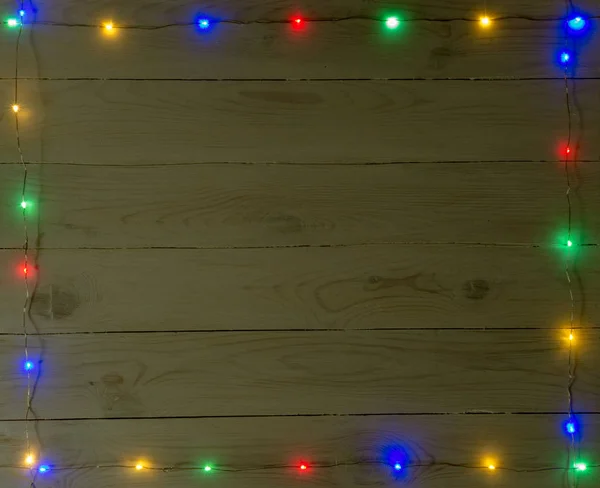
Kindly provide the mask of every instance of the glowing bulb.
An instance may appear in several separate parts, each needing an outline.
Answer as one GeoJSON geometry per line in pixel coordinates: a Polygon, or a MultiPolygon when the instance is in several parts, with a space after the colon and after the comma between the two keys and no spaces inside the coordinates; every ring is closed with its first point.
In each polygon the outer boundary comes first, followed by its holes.
{"type": "Polygon", "coordinates": [[[572,56],[570,52],[566,51],[562,51],[559,56],[559,60],[561,64],[566,65],[570,63],[572,59],[572,56]]]}
{"type": "Polygon", "coordinates": [[[50,471],[50,466],[46,465],[42,465],[38,467],[38,472],[42,474],[46,473],[50,471]]]}
{"type": "Polygon", "coordinates": [[[571,332],[571,334],[569,334],[569,341],[573,341],[574,340],[574,336],[571,332]]]}
{"type": "Polygon", "coordinates": [[[209,28],[210,26],[210,20],[206,18],[203,18],[198,20],[198,25],[200,28],[201,29],[205,30],[209,28]]]}
{"type": "Polygon", "coordinates": [[[574,434],[576,430],[576,428],[574,422],[568,422],[566,425],[566,429],[569,434],[574,434]]]}
{"type": "Polygon", "coordinates": [[[588,468],[587,467],[586,463],[580,462],[578,462],[574,464],[574,468],[578,471],[584,471],[588,468]]]}
{"type": "Polygon", "coordinates": [[[21,205],[20,203],[21,208],[26,209],[28,205],[28,203],[24,200],[22,200],[21,205]]]}
{"type": "Polygon", "coordinates": [[[567,243],[567,247],[571,247],[573,246],[573,242],[570,240],[568,240],[567,243]]]}
{"type": "Polygon", "coordinates": [[[212,467],[210,465],[206,465],[204,468],[205,473],[206,472],[208,472],[212,471],[212,467]]]}
{"type": "Polygon", "coordinates": [[[301,465],[300,463],[299,469],[303,471],[306,471],[308,468],[307,464],[303,463],[301,465]]]}
{"type": "Polygon", "coordinates": [[[484,27],[488,27],[491,23],[491,19],[487,16],[484,16],[480,18],[480,24],[484,27]]]}
{"type": "Polygon", "coordinates": [[[400,471],[402,468],[401,464],[399,463],[395,463],[394,468],[396,471],[400,471]]]}
{"type": "Polygon", "coordinates": [[[22,269],[24,275],[27,275],[28,271],[28,268],[27,267],[23,267],[23,271],[22,269]]]}
{"type": "Polygon", "coordinates": [[[33,465],[35,461],[35,457],[31,454],[28,454],[25,459],[25,463],[26,465],[31,466],[33,465]]]}
{"type": "Polygon", "coordinates": [[[27,361],[24,363],[24,367],[25,371],[31,371],[33,370],[35,366],[33,362],[31,361],[27,361]]]}
{"type": "Polygon", "coordinates": [[[113,22],[108,22],[104,23],[104,29],[107,31],[113,31],[114,27],[114,26],[113,22]]]}
{"type": "Polygon", "coordinates": [[[488,464],[488,469],[490,470],[494,470],[496,469],[495,465],[491,464],[489,466],[488,464]]]}
{"type": "Polygon", "coordinates": [[[19,25],[19,21],[17,19],[13,18],[9,18],[6,22],[9,28],[10,27],[15,27],[19,25]]]}
{"type": "Polygon", "coordinates": [[[17,104],[13,104],[12,107],[13,112],[17,113],[18,111],[19,113],[20,108],[21,107],[17,104]]]}
{"type": "Polygon", "coordinates": [[[20,16],[23,17],[24,17],[26,13],[25,10],[20,10],[19,13],[20,16]]]}
{"type": "Polygon", "coordinates": [[[398,17],[388,17],[385,22],[388,29],[397,29],[400,23],[398,17]]]}
{"type": "Polygon", "coordinates": [[[292,20],[293,24],[297,27],[299,27],[303,24],[304,20],[300,17],[294,17],[292,20]]]}
{"type": "Polygon", "coordinates": [[[140,471],[144,469],[144,465],[142,463],[138,463],[135,467],[136,470],[140,471]]]}
{"type": "Polygon", "coordinates": [[[567,21],[567,24],[569,28],[573,31],[580,31],[585,28],[586,24],[586,20],[583,17],[579,16],[575,16],[567,21]]]}

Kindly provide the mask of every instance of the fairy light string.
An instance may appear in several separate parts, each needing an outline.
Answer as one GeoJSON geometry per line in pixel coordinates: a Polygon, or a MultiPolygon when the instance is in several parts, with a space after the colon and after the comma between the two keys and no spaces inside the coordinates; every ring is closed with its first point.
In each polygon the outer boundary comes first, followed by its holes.
{"type": "MultiPolygon", "coordinates": [[[[363,21],[387,24],[390,19],[395,18],[401,23],[444,23],[455,22],[478,23],[486,27],[493,22],[520,20],[548,23],[563,21],[561,16],[549,16],[545,17],[521,15],[509,15],[495,16],[488,14],[486,8],[483,15],[474,17],[463,16],[449,17],[409,17],[405,18],[397,15],[392,15],[385,17],[363,15],[320,17],[301,17],[297,15],[290,18],[260,19],[245,20],[233,18],[218,18],[207,15],[202,15],[195,21],[179,21],[160,24],[120,24],[110,20],[101,23],[93,22],[63,22],[43,20],[36,20],[36,24],[45,26],[75,28],[101,28],[111,30],[121,29],[128,30],[157,30],[178,27],[200,26],[201,29],[205,29],[214,24],[227,24],[240,26],[262,24],[293,24],[316,23],[342,23],[354,21],[363,21]]],[[[598,19],[600,16],[589,16],[588,19],[598,19]]],[[[10,19],[4,23],[15,21],[10,19]]]]}
{"type": "MultiPolygon", "coordinates": [[[[25,415],[26,467],[16,466],[28,470],[30,475],[30,487],[35,488],[36,475],[51,471],[68,471],[91,468],[102,469],[127,469],[169,472],[202,470],[206,473],[213,472],[242,472],[296,468],[305,473],[312,470],[364,465],[385,465],[396,471],[412,468],[426,468],[441,467],[522,473],[565,470],[558,466],[544,466],[526,469],[493,464],[483,465],[459,464],[441,462],[423,463],[391,463],[367,459],[334,463],[303,463],[299,465],[276,464],[239,467],[229,466],[191,466],[147,465],[141,462],[133,465],[125,464],[106,464],[71,466],[51,466],[37,463],[31,446],[30,424],[35,418],[32,409],[33,390],[32,373],[34,366],[30,359],[28,325],[31,302],[29,234],[27,217],[28,211],[27,195],[28,165],[23,153],[19,122],[21,107],[19,97],[19,56],[25,21],[24,16],[24,0],[21,0],[20,16],[16,24],[13,18],[6,22],[11,27],[18,27],[15,51],[14,93],[12,109],[14,115],[16,144],[23,173],[21,196],[23,227],[23,271],[25,294],[23,302],[21,321],[27,379],[26,410],[25,415]]],[[[576,11],[572,0],[565,0],[566,17],[488,16],[486,7],[484,16],[476,18],[464,17],[440,18],[413,18],[405,19],[395,16],[384,18],[368,16],[358,16],[319,18],[305,18],[297,16],[290,19],[265,19],[249,20],[200,18],[194,22],[179,22],[155,25],[119,25],[110,21],[99,24],[91,23],[70,23],[41,21],[35,23],[56,27],[78,27],[101,28],[111,32],[117,29],[142,30],[158,30],[173,27],[197,26],[204,31],[214,24],[250,25],[255,24],[290,24],[300,26],[306,22],[333,23],[361,20],[382,23],[389,29],[396,29],[402,22],[477,22],[486,28],[493,22],[507,20],[528,20],[534,22],[564,22],[571,18],[576,11]]],[[[566,471],[569,485],[574,488],[578,485],[578,472],[600,465],[588,465],[580,461],[579,434],[574,412],[573,388],[576,378],[576,355],[573,347],[575,327],[575,301],[573,288],[574,264],[574,253],[567,251],[564,269],[568,288],[570,304],[567,396],[568,400],[568,423],[569,445],[566,471]]],[[[569,163],[575,164],[577,148],[572,148],[573,130],[573,108],[569,82],[575,85],[575,76],[569,73],[573,66],[570,42],[574,42],[573,36],[566,35],[566,49],[561,55],[564,72],[564,88],[567,117],[567,142],[563,166],[566,185],[567,217],[567,248],[573,248],[573,227],[572,186],[569,163]]],[[[594,19],[600,16],[592,16],[585,19],[594,19]]],[[[39,451],[36,456],[41,460],[39,451]]]]}
{"type": "MultiPolygon", "coordinates": [[[[27,214],[27,201],[28,165],[24,157],[21,141],[19,119],[21,108],[19,97],[19,60],[21,41],[23,36],[24,22],[22,21],[23,15],[20,15],[18,30],[15,46],[15,60],[14,93],[12,109],[14,116],[16,145],[23,174],[21,196],[21,204],[23,227],[23,256],[22,273],[24,281],[25,294],[21,314],[21,323],[24,342],[24,367],[26,374],[27,386],[25,420],[25,439],[26,447],[25,462],[30,475],[30,487],[35,488],[36,471],[35,467],[36,461],[36,455],[32,450],[30,430],[30,419],[32,412],[32,374],[36,364],[30,360],[28,324],[29,309],[31,301],[30,272],[29,236],[27,214]]],[[[24,13],[24,1],[21,0],[20,13],[24,13]]]]}
{"type": "Polygon", "coordinates": [[[566,185],[565,195],[567,210],[567,251],[565,256],[564,267],[565,275],[568,287],[569,305],[569,338],[567,395],[568,403],[568,415],[567,432],[569,439],[566,474],[569,487],[576,488],[579,482],[578,471],[583,471],[586,465],[580,461],[580,446],[575,437],[579,435],[574,413],[573,387],[576,380],[576,357],[573,347],[575,323],[575,302],[572,277],[573,269],[573,262],[575,253],[569,252],[574,245],[573,238],[573,211],[571,194],[572,188],[569,166],[570,161],[576,164],[578,147],[573,148],[573,112],[571,96],[569,85],[569,77],[574,87],[575,81],[574,73],[570,72],[574,67],[574,61],[570,63],[571,51],[571,46],[576,56],[575,42],[571,34],[573,18],[585,22],[579,17],[573,17],[576,10],[572,0],[565,0],[566,23],[565,49],[561,56],[567,55],[567,62],[564,62],[564,95],[567,117],[567,140],[564,155],[564,162],[563,167],[566,185]]]}
{"type": "MultiPolygon", "coordinates": [[[[565,470],[562,466],[543,465],[527,468],[521,468],[503,465],[491,465],[464,463],[456,463],[439,461],[427,462],[410,462],[406,464],[394,463],[377,459],[360,459],[347,461],[329,462],[304,462],[293,464],[285,463],[277,464],[235,465],[191,465],[181,464],[175,465],[151,463],[140,461],[133,464],[110,463],[106,464],[83,464],[75,466],[67,465],[59,465],[47,466],[47,471],[58,472],[69,472],[92,469],[97,470],[122,470],[144,472],[143,471],[168,473],[187,472],[203,472],[208,474],[219,473],[240,473],[295,470],[303,474],[309,474],[313,471],[322,470],[330,470],[338,468],[378,466],[394,472],[421,469],[431,469],[438,472],[440,468],[487,472],[491,474],[496,471],[514,473],[526,473],[557,472],[565,470]]],[[[600,468],[600,464],[586,464],[584,469],[600,468]]],[[[1,466],[18,469],[22,466],[1,466]]]]}

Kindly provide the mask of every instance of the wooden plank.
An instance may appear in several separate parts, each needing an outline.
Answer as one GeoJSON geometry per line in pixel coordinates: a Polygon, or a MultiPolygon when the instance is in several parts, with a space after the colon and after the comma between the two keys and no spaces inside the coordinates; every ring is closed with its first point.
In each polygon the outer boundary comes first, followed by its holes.
{"type": "MultiPolygon", "coordinates": [[[[256,162],[345,162],[521,160],[557,159],[559,146],[566,137],[567,116],[564,101],[564,81],[495,81],[299,82],[227,82],[217,83],[94,81],[67,82],[63,81],[21,82],[23,105],[30,111],[22,124],[23,143],[31,161],[37,155],[30,149],[32,142],[43,145],[43,161],[107,164],[162,164],[221,161],[256,162]],[[44,106],[28,104],[28,95],[44,99],[44,106]]],[[[579,155],[583,159],[598,159],[600,143],[593,130],[600,122],[600,108],[594,103],[600,80],[579,81],[577,92],[579,104],[585,108],[586,123],[579,137],[583,143],[579,155]]],[[[15,161],[14,130],[4,122],[1,132],[0,145],[9,161],[15,161]]],[[[5,91],[13,89],[10,81],[2,81],[5,91]]],[[[579,128],[578,117],[574,115],[574,128],[579,128]]]]}
{"type": "MultiPolygon", "coordinates": [[[[108,248],[165,246],[170,247],[259,247],[313,245],[354,245],[366,243],[534,243],[546,246],[565,245],[559,238],[566,225],[565,179],[559,163],[493,163],[475,164],[325,165],[201,165],[130,167],[49,165],[31,166],[29,190],[40,197],[31,213],[32,244],[36,242],[37,218],[41,218],[39,246],[47,248],[97,247],[108,248]]],[[[578,188],[578,198],[573,200],[574,227],[578,243],[597,243],[600,226],[600,214],[584,210],[600,207],[600,195],[595,189],[600,182],[600,165],[581,164],[573,182],[578,188]]],[[[5,247],[22,245],[22,223],[18,195],[22,180],[22,169],[17,165],[1,165],[0,170],[0,193],[16,197],[3,202],[0,225],[4,230],[0,242],[5,247]]]]}
{"type": "MultiPolygon", "coordinates": [[[[114,0],[39,0],[36,4],[38,11],[38,20],[47,20],[71,22],[98,21],[107,18],[130,23],[155,23],[184,22],[192,20],[201,12],[220,17],[250,20],[255,19],[284,19],[295,13],[300,12],[308,16],[329,17],[341,17],[351,15],[378,15],[401,14],[405,18],[469,17],[476,18],[482,13],[484,5],[467,0],[430,0],[426,2],[418,0],[404,0],[400,5],[394,0],[375,0],[366,2],[359,0],[332,0],[325,2],[318,0],[211,0],[204,2],[200,9],[197,3],[190,0],[172,0],[166,3],[149,0],[137,0],[124,3],[114,0]]],[[[560,16],[565,15],[566,7],[562,2],[545,2],[538,0],[505,0],[501,2],[488,3],[487,10],[494,15],[525,15],[545,17],[560,16]]],[[[577,0],[577,7],[591,14],[600,14],[600,7],[595,0],[577,0]]]]}
{"type": "MultiPolygon", "coordinates": [[[[44,441],[43,459],[57,467],[123,464],[131,466],[142,459],[149,466],[200,467],[209,462],[215,468],[209,475],[198,472],[137,472],[132,469],[89,469],[80,471],[56,471],[47,479],[59,486],[109,487],[145,483],[151,486],[183,486],[184,482],[224,483],[228,486],[286,486],[397,486],[398,482],[430,487],[527,486],[560,486],[564,473],[559,470],[547,478],[539,478],[540,473],[509,473],[499,468],[530,469],[567,466],[565,438],[557,434],[564,417],[553,415],[506,416],[449,416],[321,418],[282,418],[164,419],[149,421],[120,420],[73,422],[45,422],[38,424],[39,435],[44,441]],[[345,463],[366,459],[381,461],[381,465],[342,466],[329,468],[315,467],[300,476],[292,467],[301,460],[318,465],[345,463]],[[436,462],[482,466],[488,457],[494,457],[499,469],[494,472],[437,466],[420,466],[436,462]],[[400,453],[405,467],[405,475],[399,479],[391,474],[388,464],[391,460],[390,451],[400,453]],[[266,465],[286,465],[290,467],[254,472],[225,472],[218,469],[242,469],[266,465]],[[542,479],[553,483],[541,485],[542,479]]],[[[2,422],[1,426],[4,436],[0,451],[6,463],[21,464],[23,424],[2,422]]],[[[599,446],[597,441],[598,417],[587,415],[579,418],[587,433],[582,454],[591,465],[599,446]]],[[[583,487],[588,478],[597,478],[592,468],[580,479],[583,487]]],[[[5,479],[8,470],[2,468],[1,487],[5,479]]]]}
{"type": "MultiPolygon", "coordinates": [[[[417,23],[406,26],[396,33],[382,32],[382,27],[365,21],[311,25],[301,32],[282,25],[263,24],[253,25],[220,25],[209,33],[198,33],[194,27],[148,31],[123,31],[109,38],[92,29],[35,25],[31,46],[23,39],[20,72],[22,77],[140,78],[199,79],[314,78],[485,78],[562,77],[563,73],[556,61],[556,55],[565,45],[557,24],[517,20],[499,22],[488,30],[471,23],[417,23]]],[[[581,50],[576,76],[600,77],[600,37],[596,36],[581,50]]],[[[1,32],[0,56],[4,59],[14,58],[14,31],[1,32]]],[[[0,67],[0,76],[14,77],[14,62],[5,62],[0,67]]]]}
{"type": "MultiPolygon", "coordinates": [[[[297,248],[244,250],[42,251],[39,262],[40,270],[31,312],[40,333],[69,332],[203,330],[434,328],[559,328],[568,320],[569,302],[560,256],[553,251],[524,248],[393,245],[350,248],[297,248]]],[[[581,259],[579,275],[581,286],[575,289],[577,317],[586,325],[599,323],[600,269],[597,248],[590,248],[581,259]],[[578,301],[584,292],[586,299],[585,307],[578,301]]],[[[15,270],[14,275],[0,282],[0,320],[4,332],[21,332],[19,318],[24,289],[16,270],[21,258],[21,251],[1,251],[0,262],[9,263],[4,269],[15,270]]]]}
{"type": "MultiPolygon", "coordinates": [[[[510,412],[542,412],[563,411],[566,407],[566,369],[568,353],[564,331],[452,331],[398,331],[191,333],[64,335],[31,338],[32,349],[40,339],[44,351],[32,350],[32,358],[41,356],[43,377],[36,389],[35,410],[40,417],[55,418],[310,414],[452,412],[477,411],[510,412]],[[456,389],[457,381],[466,387],[456,389]]],[[[5,419],[22,417],[25,380],[17,369],[23,353],[22,337],[4,336],[0,343],[0,351],[6,359],[0,366],[0,390],[6,393],[0,401],[0,416],[5,419]]],[[[598,356],[591,345],[598,340],[598,329],[578,333],[577,341],[581,349],[574,408],[589,411],[598,408],[598,356]]]]}
{"type": "MultiPolygon", "coordinates": [[[[52,473],[44,479],[38,478],[35,486],[41,488],[119,488],[126,482],[128,488],[188,488],[197,484],[225,486],[229,488],[278,488],[282,486],[293,488],[305,487],[318,488],[375,486],[389,488],[398,486],[399,480],[380,469],[357,466],[339,467],[337,472],[327,472],[305,476],[291,471],[269,470],[264,472],[236,473],[211,473],[210,480],[198,470],[168,473],[145,470],[140,473],[122,469],[103,470],[92,467],[82,470],[52,473]],[[52,482],[51,486],[43,482],[52,482]],[[224,478],[227,484],[223,485],[224,478]]],[[[566,486],[563,471],[524,473],[503,472],[491,478],[489,473],[473,470],[465,472],[456,468],[442,467],[420,475],[417,481],[407,483],[422,488],[470,488],[493,487],[509,488],[517,486],[526,486],[530,488],[546,488],[550,486],[566,486]]],[[[27,486],[28,480],[22,469],[20,474],[16,469],[2,469],[0,488],[12,488],[16,486],[27,486]]],[[[597,482],[592,472],[587,472],[588,476],[581,479],[577,486],[581,488],[595,488],[597,482]]]]}
{"type": "MultiPolygon", "coordinates": [[[[58,488],[116,488],[122,486],[125,479],[128,487],[138,488],[186,488],[198,484],[200,475],[196,472],[163,474],[153,473],[148,476],[137,476],[133,473],[122,474],[122,472],[100,473],[96,469],[90,468],[82,472],[58,475],[59,482],[51,485],[40,484],[40,480],[36,481],[36,486],[58,488]]],[[[382,477],[355,467],[349,467],[343,473],[339,472],[335,475],[314,476],[309,480],[299,477],[290,479],[290,474],[264,473],[253,473],[242,475],[227,475],[227,488],[279,488],[284,482],[286,487],[294,487],[308,486],[314,488],[372,486],[373,479],[382,477]]],[[[530,488],[546,488],[550,486],[559,486],[562,479],[561,473],[503,474],[502,478],[484,479],[485,484],[482,484],[482,476],[471,473],[457,475],[450,469],[442,469],[432,479],[422,478],[417,485],[421,488],[479,488],[483,486],[499,486],[506,488],[513,486],[526,486],[530,488]]],[[[26,477],[12,473],[0,481],[0,488],[12,488],[28,482],[26,477]]],[[[591,476],[578,483],[579,488],[592,488],[596,486],[591,476]]],[[[398,486],[398,481],[391,478],[384,482],[378,481],[377,486],[387,488],[398,486]]],[[[221,477],[217,475],[219,481],[210,480],[208,485],[218,485],[221,477]]]]}

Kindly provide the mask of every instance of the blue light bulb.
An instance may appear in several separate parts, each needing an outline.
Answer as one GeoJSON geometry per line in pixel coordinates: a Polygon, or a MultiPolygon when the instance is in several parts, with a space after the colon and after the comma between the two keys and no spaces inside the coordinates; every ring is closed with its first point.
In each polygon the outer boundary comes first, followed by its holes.
{"type": "Polygon", "coordinates": [[[205,18],[203,18],[198,20],[198,25],[200,28],[201,29],[205,30],[209,28],[210,26],[210,20],[205,18]]]}
{"type": "Polygon", "coordinates": [[[400,471],[402,468],[401,464],[399,463],[395,463],[394,468],[396,471],[400,471]]]}
{"type": "Polygon", "coordinates": [[[24,367],[25,371],[32,371],[34,368],[34,363],[31,361],[27,361],[24,363],[24,367]]]}
{"type": "Polygon", "coordinates": [[[565,432],[569,435],[573,435],[577,433],[579,427],[576,418],[572,417],[570,417],[564,424],[564,428],[565,432]]]}
{"type": "Polygon", "coordinates": [[[578,15],[569,19],[567,22],[568,27],[573,31],[580,31],[585,28],[587,22],[584,18],[578,15]]]}
{"type": "Polygon", "coordinates": [[[24,17],[26,13],[25,10],[20,10],[19,13],[20,16],[23,17],[24,17]]]}
{"type": "Polygon", "coordinates": [[[46,465],[40,465],[38,469],[38,472],[42,474],[44,474],[50,471],[51,470],[50,466],[46,465]]]}
{"type": "Polygon", "coordinates": [[[564,51],[560,53],[560,60],[561,64],[566,65],[570,63],[571,59],[571,55],[569,52],[565,51],[564,51]]]}

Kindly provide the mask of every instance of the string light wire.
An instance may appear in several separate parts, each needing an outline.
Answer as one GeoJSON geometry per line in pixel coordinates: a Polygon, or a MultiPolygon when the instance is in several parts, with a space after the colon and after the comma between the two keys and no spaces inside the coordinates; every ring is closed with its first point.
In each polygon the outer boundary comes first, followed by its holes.
{"type": "MultiPolygon", "coordinates": [[[[567,206],[567,250],[572,246],[572,216],[573,212],[571,195],[572,187],[569,166],[570,161],[576,162],[577,147],[572,148],[573,136],[573,114],[571,96],[569,88],[569,65],[564,67],[564,88],[567,117],[567,140],[563,166],[566,185],[566,190],[565,194],[567,206]]],[[[569,422],[573,422],[574,417],[573,408],[573,388],[576,378],[576,359],[573,347],[573,337],[575,326],[575,304],[572,275],[572,258],[575,254],[567,251],[565,258],[565,274],[568,287],[569,299],[569,337],[567,393],[569,422]]],[[[576,440],[577,433],[575,428],[570,428],[568,432],[570,443],[567,458],[567,483],[574,488],[578,486],[578,478],[576,474],[570,475],[573,471],[572,456],[575,455],[576,459],[579,459],[580,450],[576,440]]],[[[566,16],[567,20],[575,9],[572,0],[565,0],[566,16]]],[[[570,49],[568,34],[565,38],[565,48],[570,49]]],[[[575,81],[574,76],[571,81],[574,87],[575,81]]]]}
{"type": "MultiPolygon", "coordinates": [[[[24,23],[20,20],[15,46],[15,66],[13,111],[15,123],[15,130],[16,144],[23,173],[21,197],[21,203],[23,226],[23,274],[25,293],[21,314],[21,323],[24,342],[24,355],[26,367],[27,382],[25,424],[26,457],[30,476],[30,488],[35,488],[36,469],[33,465],[35,461],[35,456],[31,450],[30,421],[30,415],[32,411],[32,367],[30,367],[29,335],[27,326],[31,296],[30,275],[29,234],[27,216],[27,205],[23,205],[26,200],[28,177],[28,165],[23,153],[21,139],[19,120],[20,115],[19,92],[19,61],[20,47],[23,34],[24,23]]],[[[20,10],[24,10],[24,0],[21,0],[20,10]]]]}
{"type": "MultiPolygon", "coordinates": [[[[385,24],[386,18],[364,15],[353,15],[355,16],[302,18],[303,22],[320,23],[339,23],[353,21],[368,21],[385,24]]],[[[157,30],[175,27],[181,27],[198,26],[197,21],[173,22],[162,24],[114,24],[112,29],[145,30],[157,30]]],[[[258,24],[289,24],[294,21],[288,18],[270,19],[258,19],[244,20],[231,18],[210,19],[211,24],[253,25],[258,24]]],[[[439,23],[457,22],[480,23],[482,17],[468,17],[421,17],[403,18],[401,22],[416,22],[439,23]]],[[[564,21],[565,18],[558,16],[541,17],[521,15],[508,15],[493,17],[493,21],[524,20],[534,22],[555,22],[564,21]]],[[[36,20],[36,24],[41,25],[59,27],[98,28],[105,29],[107,23],[64,22],[36,20]]],[[[590,16],[589,19],[600,18],[600,16],[590,16]]]]}
{"type": "MultiPolygon", "coordinates": [[[[74,466],[63,466],[57,465],[50,467],[53,472],[68,472],[91,469],[112,470],[120,470],[151,471],[168,473],[175,472],[192,472],[237,473],[282,470],[301,470],[301,464],[267,464],[252,466],[245,465],[241,466],[229,465],[213,466],[208,470],[201,466],[180,465],[134,464],[127,464],[113,463],[111,464],[85,464],[74,466]]],[[[331,463],[321,462],[305,463],[306,471],[322,469],[331,469],[356,466],[378,466],[387,467],[391,470],[395,471],[395,464],[375,459],[360,459],[331,463]]],[[[456,463],[436,461],[432,462],[422,462],[408,463],[402,466],[402,471],[419,468],[428,469],[437,469],[442,467],[466,470],[490,471],[490,467],[484,464],[456,463]]],[[[516,473],[533,473],[557,471],[565,470],[560,466],[542,466],[527,468],[522,468],[507,466],[495,466],[493,471],[500,471],[516,473]]],[[[1,468],[23,469],[22,466],[0,465],[1,468]]],[[[600,468],[600,464],[587,464],[585,469],[600,468]]]]}
{"type": "MultiPolygon", "coordinates": [[[[21,320],[24,343],[25,362],[30,363],[29,336],[27,325],[31,298],[30,275],[29,235],[27,217],[27,205],[22,205],[22,213],[24,234],[23,251],[23,273],[25,289],[21,320]]],[[[15,118],[15,134],[19,160],[23,170],[21,201],[26,202],[28,175],[28,164],[23,155],[19,122],[19,115],[21,107],[19,103],[19,53],[23,32],[24,22],[21,18],[16,40],[13,113],[15,118]]],[[[564,159],[564,173],[567,186],[566,193],[568,220],[567,240],[570,244],[572,237],[572,188],[569,167],[570,156],[576,152],[571,149],[572,139],[573,111],[571,107],[568,67],[565,65],[564,74],[565,99],[568,119],[567,149],[564,159]]],[[[569,341],[568,376],[567,390],[569,420],[573,420],[573,387],[575,380],[576,360],[573,349],[573,341],[569,341]]],[[[32,455],[29,426],[32,409],[32,373],[30,368],[26,368],[27,383],[25,426],[26,451],[28,456],[32,455]]],[[[569,291],[570,309],[569,327],[571,337],[575,329],[575,303],[573,289],[571,259],[568,253],[565,262],[565,273],[569,291]]],[[[197,22],[178,22],[158,25],[118,25],[114,29],[145,30],[155,30],[177,27],[194,26],[197,22]]],[[[334,23],[358,20],[385,22],[385,19],[369,16],[336,17],[305,19],[306,22],[334,23]]],[[[212,471],[237,472],[293,468],[298,466],[281,464],[241,468],[225,467],[211,468],[212,471]]],[[[264,24],[288,24],[290,19],[269,20],[263,19],[245,21],[233,19],[212,20],[215,23],[241,25],[264,24]]],[[[424,18],[403,19],[403,22],[481,22],[481,18],[458,17],[448,18],[424,18]]],[[[437,462],[422,464],[411,464],[406,467],[424,467],[443,466],[456,468],[489,470],[489,466],[481,466],[437,462]]],[[[361,460],[331,464],[311,464],[311,468],[330,468],[344,466],[388,464],[378,461],[361,460]]],[[[54,471],[92,468],[116,469],[114,468],[140,469],[139,465],[112,464],[74,467],[52,467],[54,471]]],[[[495,18],[496,21],[509,20],[526,20],[538,22],[549,22],[564,21],[562,17],[504,16],[495,18]]],[[[105,28],[106,24],[73,23],[38,21],[37,24],[59,27],[76,27],[105,28]]],[[[494,466],[494,470],[500,470],[516,472],[533,472],[563,469],[556,467],[545,467],[524,469],[494,466]]],[[[161,467],[143,466],[144,470],[157,470],[166,472],[198,470],[198,467],[188,467],[166,466],[161,467]]],[[[572,471],[571,456],[579,451],[576,446],[575,432],[569,432],[570,438],[567,473],[572,471]]],[[[574,11],[573,0],[565,0],[567,15],[574,11]]],[[[35,488],[35,469],[28,467],[31,477],[31,488],[35,488]]],[[[570,477],[573,487],[577,487],[577,477],[570,477]]],[[[588,465],[587,468],[600,467],[600,465],[588,465]]],[[[21,10],[24,10],[24,0],[21,0],[21,10]]],[[[600,18],[594,15],[591,19],[600,18]]],[[[487,16],[487,4],[485,10],[487,16]]]]}

